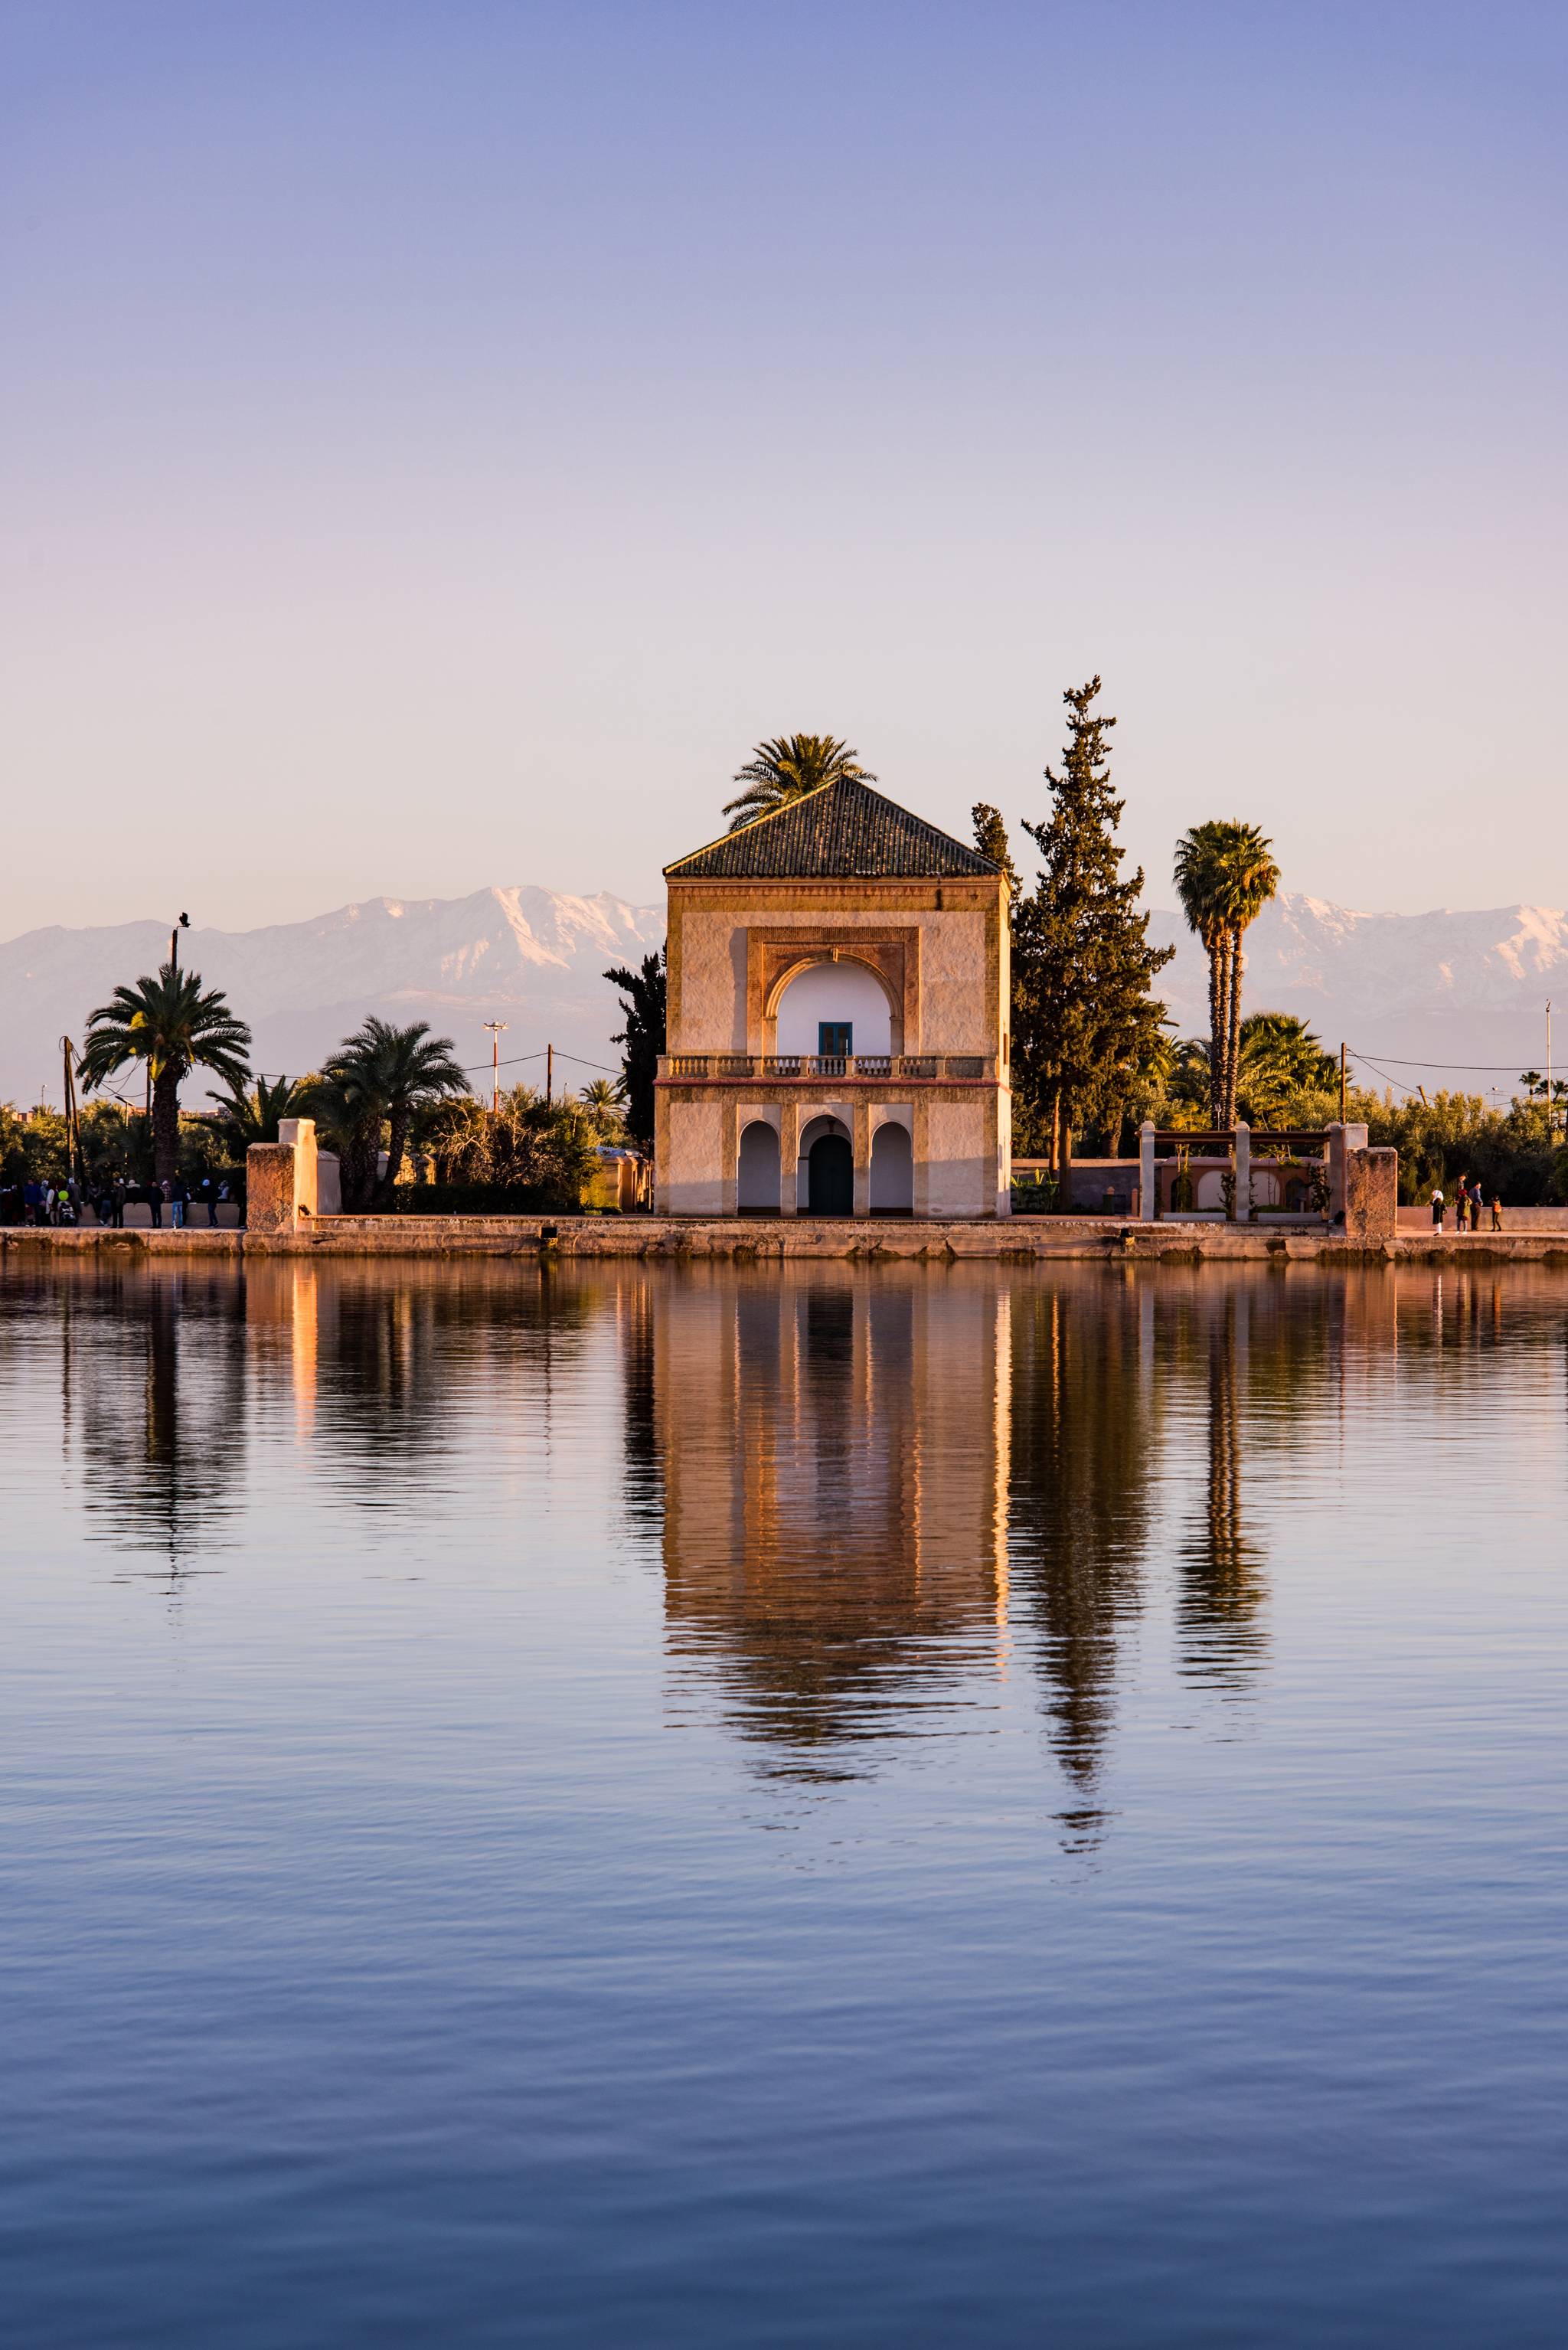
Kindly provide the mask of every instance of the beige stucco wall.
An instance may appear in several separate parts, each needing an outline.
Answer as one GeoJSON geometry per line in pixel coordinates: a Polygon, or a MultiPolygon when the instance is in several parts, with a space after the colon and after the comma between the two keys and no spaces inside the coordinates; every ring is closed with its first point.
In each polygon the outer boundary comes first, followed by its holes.
{"type": "Polygon", "coordinates": [[[923,1105],[924,1137],[916,1134],[916,1211],[932,1216],[971,1216],[995,1213],[997,1209],[994,1148],[989,1139],[994,1129],[993,1096],[979,1094],[959,1102],[934,1100],[923,1105]]]}
{"type": "Polygon", "coordinates": [[[726,1212],[732,1203],[725,1197],[727,1167],[723,1143],[723,1098],[717,1095],[663,1106],[658,1207],[665,1213],[714,1215],[726,1212]]]}
{"type": "MultiPolygon", "coordinates": [[[[763,919],[769,930],[797,929],[808,936],[829,920],[836,930],[885,930],[892,922],[920,933],[919,1035],[904,1039],[906,1051],[994,1054],[999,1048],[1000,1006],[988,994],[986,916],[979,911],[892,913],[879,907],[858,914],[836,906],[830,913],[771,910],[763,919]]],[[[687,910],[680,925],[681,970],[679,1000],[670,1028],[669,1049],[673,1052],[731,1051],[761,1053],[767,1048],[762,1031],[747,1033],[747,931],[753,925],[747,918],[717,910],[687,910]]]]}
{"type": "Polygon", "coordinates": [[[813,932],[832,931],[839,942],[857,931],[915,935],[917,945],[916,1034],[905,1033],[902,1050],[1000,1055],[1009,990],[1007,931],[997,893],[985,887],[968,890],[867,882],[818,889],[738,885],[722,894],[692,885],[672,886],[670,895],[670,981],[668,1049],[674,1053],[771,1050],[757,1003],[748,1003],[748,934],[800,931],[805,943],[813,932]]]}
{"type": "Polygon", "coordinates": [[[735,1211],[739,1135],[747,1117],[759,1110],[784,1127],[784,1211],[792,1211],[794,1148],[801,1128],[818,1109],[833,1107],[852,1133],[857,1167],[857,1214],[867,1213],[870,1144],[875,1124],[891,1109],[911,1127],[917,1214],[986,1217],[1008,1213],[1009,1096],[1005,1081],[1010,982],[1005,889],[1001,879],[940,882],[887,881],[672,883],[670,893],[669,1054],[774,1054],[777,1009],[798,967],[794,937],[803,954],[854,959],[857,934],[865,935],[866,969],[877,970],[892,1008],[894,1053],[979,1056],[992,1066],[985,1082],[968,1070],[946,1071],[910,1097],[909,1077],[857,1081],[852,1101],[828,1104],[809,1085],[792,1090],[787,1109],[760,1067],[749,1080],[724,1070],[675,1074],[660,1089],[656,1138],[656,1201],[665,1213],[720,1216],[735,1211]]]}

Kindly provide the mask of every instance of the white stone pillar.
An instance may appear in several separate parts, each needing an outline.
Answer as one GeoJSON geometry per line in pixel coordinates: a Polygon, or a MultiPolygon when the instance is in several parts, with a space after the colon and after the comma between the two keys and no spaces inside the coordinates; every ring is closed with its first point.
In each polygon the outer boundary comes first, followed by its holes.
{"type": "Polygon", "coordinates": [[[1250,1153],[1250,1128],[1246,1121],[1239,1121],[1233,1138],[1234,1195],[1231,1221],[1245,1222],[1251,1221],[1251,1204],[1250,1153]]]}
{"type": "Polygon", "coordinates": [[[317,1145],[314,1120],[309,1118],[282,1119],[279,1128],[279,1143],[292,1147],[294,1153],[294,1206],[296,1217],[302,1213],[312,1218],[317,1213],[319,1194],[317,1145]]]}
{"type": "Polygon", "coordinates": [[[1140,1217],[1143,1222],[1156,1221],[1158,1203],[1158,1181],[1156,1154],[1156,1129],[1152,1121],[1145,1120],[1140,1130],[1140,1217]]]}

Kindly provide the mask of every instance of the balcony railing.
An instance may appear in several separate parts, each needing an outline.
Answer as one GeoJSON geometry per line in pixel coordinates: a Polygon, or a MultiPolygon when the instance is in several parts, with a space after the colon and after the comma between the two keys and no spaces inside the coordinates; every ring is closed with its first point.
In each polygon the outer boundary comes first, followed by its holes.
{"type": "Polygon", "coordinates": [[[995,1080],[996,1066],[994,1056],[931,1054],[832,1056],[804,1055],[757,1055],[730,1053],[670,1054],[659,1057],[659,1075],[663,1081],[778,1082],[834,1080],[944,1082],[995,1080]]]}

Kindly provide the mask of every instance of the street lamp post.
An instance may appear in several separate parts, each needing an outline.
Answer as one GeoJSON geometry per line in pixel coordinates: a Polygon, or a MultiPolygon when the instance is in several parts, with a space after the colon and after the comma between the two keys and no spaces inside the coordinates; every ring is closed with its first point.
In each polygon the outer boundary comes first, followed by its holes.
{"type": "Polygon", "coordinates": [[[190,927],[190,918],[188,912],[182,911],[179,914],[177,923],[171,930],[171,968],[177,974],[179,967],[178,958],[180,931],[190,927]]]}
{"type": "Polygon", "coordinates": [[[493,1020],[482,1024],[493,1035],[493,1097],[492,1111],[493,1117],[498,1115],[499,1104],[499,1038],[509,1024],[504,1021],[493,1020]]]}

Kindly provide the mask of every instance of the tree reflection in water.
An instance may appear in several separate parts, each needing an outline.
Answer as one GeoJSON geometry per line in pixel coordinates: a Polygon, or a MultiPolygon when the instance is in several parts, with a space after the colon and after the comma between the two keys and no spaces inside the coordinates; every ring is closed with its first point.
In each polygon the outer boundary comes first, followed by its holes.
{"type": "Polygon", "coordinates": [[[1020,1282],[1012,1297],[1011,1548],[1014,1626],[1031,1627],[1051,1744],[1075,1794],[1065,1818],[1079,1838],[1092,1841],[1104,1817],[1096,1789],[1114,1712],[1120,1639],[1142,1607],[1142,1568],[1148,1543],[1155,1468],[1152,1292],[1119,1274],[1111,1278],[1041,1286],[1020,1282]]]}
{"type": "MultiPolygon", "coordinates": [[[[1262,1551],[1245,1528],[1242,1485],[1242,1417],[1251,1398],[1246,1392],[1251,1371],[1251,1299],[1245,1285],[1202,1296],[1199,1305],[1207,1450],[1202,1502],[1182,1532],[1177,1549],[1181,1575],[1178,1595],[1179,1669],[1187,1676],[1235,1690],[1244,1687],[1264,1660],[1267,1638],[1260,1618],[1265,1596],[1262,1551]]],[[[1259,1370],[1261,1386],[1278,1348],[1266,1348],[1259,1370]]],[[[1262,1332],[1280,1328],[1277,1321],[1266,1316],[1262,1332]]],[[[1296,1369],[1304,1373],[1307,1365],[1298,1357],[1296,1369]]]]}
{"type": "Polygon", "coordinates": [[[62,1314],[62,1409],[67,1456],[78,1469],[92,1534],[127,1552],[159,1555],[172,1579],[191,1572],[192,1559],[223,1545],[226,1521],[237,1506],[246,1449],[244,1288],[227,1267],[213,1272],[184,1261],[150,1266],[145,1261],[66,1281],[62,1314]]]}

